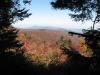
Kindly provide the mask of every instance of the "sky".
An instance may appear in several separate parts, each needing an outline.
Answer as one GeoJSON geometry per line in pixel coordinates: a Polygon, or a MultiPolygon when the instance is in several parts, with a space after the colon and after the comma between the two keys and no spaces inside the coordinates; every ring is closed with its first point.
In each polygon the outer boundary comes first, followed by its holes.
{"type": "Polygon", "coordinates": [[[23,28],[31,27],[35,25],[40,26],[51,26],[65,28],[73,28],[77,29],[86,28],[86,29],[91,27],[92,23],[93,22],[88,21],[82,24],[82,22],[76,22],[72,20],[74,19],[71,19],[71,18],[68,14],[71,12],[67,10],[57,10],[53,9],[53,8],[50,4],[50,2],[53,0],[32,0],[31,5],[27,5],[26,8],[31,10],[29,12],[33,14],[28,18],[26,18],[22,21],[18,21],[17,23],[13,24],[14,27],[23,28]]]}

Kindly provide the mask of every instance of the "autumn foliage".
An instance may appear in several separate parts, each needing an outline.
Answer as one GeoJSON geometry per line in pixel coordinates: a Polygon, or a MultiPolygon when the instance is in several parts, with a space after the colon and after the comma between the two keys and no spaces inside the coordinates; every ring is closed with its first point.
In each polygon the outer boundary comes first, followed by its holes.
{"type": "Polygon", "coordinates": [[[69,36],[67,31],[63,31],[51,30],[32,30],[24,29],[20,29],[20,31],[18,35],[20,40],[22,40],[21,42],[25,43],[23,44],[25,45],[21,48],[23,48],[27,51],[25,51],[25,55],[30,59],[33,60],[33,63],[38,65],[39,64],[45,64],[47,66],[50,64],[54,64],[58,65],[57,64],[65,62],[67,58],[67,55],[63,53],[63,52],[60,48],[61,45],[63,45],[68,48],[70,46],[76,49],[76,50],[80,50],[81,49],[78,45],[78,43],[80,39],[81,38],[77,38],[77,36],[73,37],[69,36]]]}

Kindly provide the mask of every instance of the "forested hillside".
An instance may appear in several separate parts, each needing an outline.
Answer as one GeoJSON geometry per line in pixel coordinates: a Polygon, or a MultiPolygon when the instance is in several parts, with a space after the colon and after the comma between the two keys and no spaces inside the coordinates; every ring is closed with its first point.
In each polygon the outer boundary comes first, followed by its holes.
{"type": "Polygon", "coordinates": [[[19,33],[18,36],[19,34],[19,39],[22,40],[23,44],[24,43],[23,49],[24,47],[26,51],[27,49],[26,53],[30,53],[33,60],[37,61],[39,63],[43,62],[48,65],[48,64],[52,63],[56,63],[57,65],[57,63],[66,61],[66,57],[67,57],[62,51],[60,48],[60,44],[63,44],[68,48],[70,43],[67,41],[71,41],[71,46],[77,50],[81,52],[81,48],[79,46],[79,42],[84,39],[82,37],[78,38],[78,36],[73,36],[73,37],[69,35],[67,31],[53,30],[40,29],[36,30],[32,29],[20,29],[19,33]],[[64,44],[63,41],[63,40],[67,40],[64,44]],[[62,41],[61,39],[62,37],[62,41]]]}

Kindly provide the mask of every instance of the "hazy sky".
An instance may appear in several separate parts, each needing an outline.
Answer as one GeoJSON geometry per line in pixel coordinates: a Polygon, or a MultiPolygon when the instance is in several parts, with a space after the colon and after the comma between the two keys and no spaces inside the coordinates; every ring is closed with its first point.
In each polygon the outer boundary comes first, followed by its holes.
{"type": "Polygon", "coordinates": [[[50,4],[50,1],[53,1],[51,0],[32,0],[31,5],[29,5],[28,4],[27,9],[30,9],[29,13],[30,11],[32,14],[29,18],[25,18],[23,21],[19,21],[13,25],[13,26],[21,28],[25,28],[30,27],[35,25],[40,26],[52,26],[66,28],[89,28],[92,24],[92,22],[89,22],[89,21],[84,24],[83,24],[80,22],[74,22],[70,17],[68,14],[69,13],[71,13],[67,10],[54,10],[50,4]]]}

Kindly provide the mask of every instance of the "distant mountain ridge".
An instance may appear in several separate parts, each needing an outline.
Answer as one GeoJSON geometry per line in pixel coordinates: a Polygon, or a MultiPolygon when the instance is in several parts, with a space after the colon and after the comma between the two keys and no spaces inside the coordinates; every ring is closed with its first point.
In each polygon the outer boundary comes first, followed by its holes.
{"type": "Polygon", "coordinates": [[[28,27],[28,29],[41,29],[54,30],[66,30],[66,29],[58,27],[48,26],[39,26],[35,25],[31,27],[28,27]]]}
{"type": "Polygon", "coordinates": [[[54,30],[58,30],[67,31],[71,31],[78,32],[82,33],[82,29],[78,29],[70,28],[63,28],[50,26],[39,26],[35,25],[31,27],[26,28],[29,29],[41,29],[54,30]]]}

